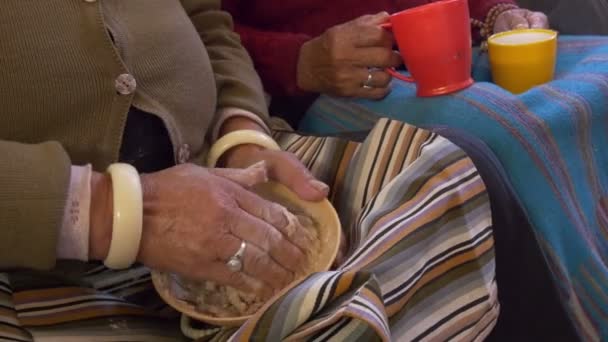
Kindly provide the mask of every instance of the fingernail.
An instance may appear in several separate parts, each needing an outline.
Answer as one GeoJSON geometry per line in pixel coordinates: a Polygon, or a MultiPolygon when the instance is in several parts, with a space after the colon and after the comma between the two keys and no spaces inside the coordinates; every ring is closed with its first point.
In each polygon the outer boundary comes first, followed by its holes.
{"type": "Polygon", "coordinates": [[[309,185],[318,191],[324,193],[328,193],[329,189],[329,186],[326,184],[318,180],[314,179],[309,181],[309,185]]]}

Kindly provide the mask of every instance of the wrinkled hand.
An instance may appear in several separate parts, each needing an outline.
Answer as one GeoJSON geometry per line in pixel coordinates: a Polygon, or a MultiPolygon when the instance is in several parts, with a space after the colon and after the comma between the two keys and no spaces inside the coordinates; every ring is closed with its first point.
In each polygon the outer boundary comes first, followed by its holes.
{"type": "Polygon", "coordinates": [[[324,93],[337,96],[379,99],[387,95],[390,90],[389,85],[391,78],[389,74],[380,69],[399,66],[402,62],[399,53],[392,49],[394,40],[391,33],[379,26],[387,21],[389,17],[388,13],[383,12],[375,15],[367,15],[329,29],[322,35],[304,44],[300,51],[297,72],[297,79],[298,85],[302,90],[319,93],[324,93]],[[372,79],[369,90],[363,87],[369,75],[368,68],[381,68],[372,70],[372,79]]]}
{"type": "Polygon", "coordinates": [[[269,150],[253,145],[240,145],[227,152],[222,160],[222,164],[226,167],[239,169],[246,168],[259,162],[263,161],[267,167],[269,179],[280,183],[286,186],[296,193],[301,199],[309,201],[318,201],[323,199],[328,195],[329,187],[321,181],[317,180],[303,164],[293,154],[283,151],[277,151],[269,150]]]}
{"type": "MultiPolygon", "coordinates": [[[[251,145],[241,145],[229,151],[223,160],[225,166],[232,168],[245,168],[262,161],[267,165],[269,178],[281,183],[288,187],[304,200],[315,201],[321,200],[328,196],[329,187],[325,184],[315,179],[309,171],[293,154],[282,151],[275,151],[267,150],[257,146],[251,145]]],[[[342,234],[339,251],[333,267],[340,265],[344,260],[347,252],[348,245],[344,234],[342,234]]]]}
{"type": "Polygon", "coordinates": [[[524,9],[511,9],[500,14],[497,18],[494,25],[494,32],[497,33],[516,29],[537,28],[548,28],[549,24],[547,16],[541,12],[536,12],[524,9]]]}
{"type": "Polygon", "coordinates": [[[266,201],[243,187],[266,181],[266,170],[260,167],[247,170],[229,170],[207,169],[192,165],[180,165],[163,171],[141,176],[144,195],[144,210],[143,233],[138,261],[154,269],[176,273],[195,280],[210,280],[223,285],[229,285],[242,291],[253,292],[267,298],[290,283],[306,261],[305,251],[313,240],[310,234],[300,225],[289,219],[286,209],[279,205],[266,201]],[[239,248],[242,240],[248,242],[243,258],[243,272],[231,272],[225,263],[239,248]]]}

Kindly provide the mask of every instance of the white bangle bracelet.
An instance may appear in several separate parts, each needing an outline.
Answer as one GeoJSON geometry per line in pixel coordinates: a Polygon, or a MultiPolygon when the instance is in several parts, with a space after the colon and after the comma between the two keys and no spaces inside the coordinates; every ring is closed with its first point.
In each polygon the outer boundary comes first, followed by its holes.
{"type": "Polygon", "coordinates": [[[268,135],[258,131],[252,130],[238,130],[229,133],[223,136],[215,142],[216,143],[211,147],[207,157],[207,167],[215,167],[220,157],[228,150],[236,146],[244,144],[254,144],[272,150],[280,150],[279,145],[268,135]]]}
{"type": "Polygon", "coordinates": [[[122,269],[127,268],[134,263],[138,255],[140,242],[142,234],[143,210],[143,203],[141,183],[137,170],[129,164],[117,163],[109,166],[107,172],[111,175],[113,194],[113,221],[112,236],[109,251],[104,263],[108,268],[115,269],[122,269]]]}

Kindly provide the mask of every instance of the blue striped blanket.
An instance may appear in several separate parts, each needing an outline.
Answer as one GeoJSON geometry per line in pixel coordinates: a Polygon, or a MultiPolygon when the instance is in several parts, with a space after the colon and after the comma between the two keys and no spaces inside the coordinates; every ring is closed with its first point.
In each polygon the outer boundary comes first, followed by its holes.
{"type": "Polygon", "coordinates": [[[393,92],[382,101],[350,100],[322,97],[308,110],[299,130],[321,134],[366,130],[372,127],[379,117],[390,117],[423,127],[453,127],[482,140],[492,149],[502,164],[529,219],[546,260],[563,303],[581,338],[587,340],[608,340],[608,66],[608,37],[580,36],[561,36],[560,40],[555,80],[517,96],[511,94],[492,84],[486,55],[476,52],[473,71],[477,84],[461,92],[437,98],[416,98],[414,85],[393,81],[393,92]]]}

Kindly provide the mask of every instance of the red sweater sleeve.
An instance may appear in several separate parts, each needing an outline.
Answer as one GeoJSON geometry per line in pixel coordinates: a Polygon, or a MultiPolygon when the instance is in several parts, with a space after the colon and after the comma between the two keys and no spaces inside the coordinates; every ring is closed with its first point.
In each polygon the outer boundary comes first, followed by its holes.
{"type": "Polygon", "coordinates": [[[257,70],[260,75],[266,91],[273,96],[294,96],[306,94],[297,87],[297,65],[301,46],[311,38],[309,35],[303,34],[264,31],[244,25],[236,24],[234,29],[240,34],[242,43],[251,55],[257,70]]]}

